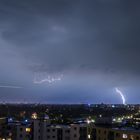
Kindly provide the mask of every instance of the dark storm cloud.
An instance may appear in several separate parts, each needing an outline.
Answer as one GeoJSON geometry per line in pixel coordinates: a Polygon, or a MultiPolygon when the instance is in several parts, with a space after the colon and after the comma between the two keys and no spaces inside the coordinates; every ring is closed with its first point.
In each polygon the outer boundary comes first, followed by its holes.
{"type": "MultiPolygon", "coordinates": [[[[37,72],[60,73],[65,73],[70,75],[70,77],[76,73],[79,77],[83,75],[85,81],[89,81],[92,83],[98,83],[98,85],[102,85],[107,84],[107,87],[120,86],[126,86],[130,83],[139,83],[140,69],[140,54],[139,56],[140,48],[140,42],[139,38],[140,34],[140,1],[122,0],[93,0],[38,0],[0,0],[0,38],[1,42],[0,46],[1,52],[0,60],[1,70],[1,77],[5,82],[3,74],[5,75],[10,75],[10,73],[3,70],[10,66],[15,78],[17,74],[16,72],[18,68],[19,74],[15,80],[16,81],[23,79],[23,83],[32,79],[31,73],[37,72]],[[4,51],[7,55],[2,55],[4,51]],[[107,79],[106,83],[103,78],[107,79]]],[[[74,81],[75,79],[70,78],[66,81],[74,81]]],[[[80,81],[76,80],[80,86],[80,81]]]]}
{"type": "MultiPolygon", "coordinates": [[[[139,9],[139,2],[134,1],[132,5],[130,1],[113,1],[113,2],[109,0],[105,1],[97,0],[99,1],[70,1],[66,0],[54,1],[30,1],[15,1],[5,1],[1,1],[1,14],[2,26],[4,26],[2,33],[2,38],[7,41],[14,44],[20,52],[34,63],[40,63],[40,67],[37,69],[44,70],[52,69],[56,70],[77,67],[80,69],[84,68],[104,70],[108,70],[111,69],[117,71],[129,71],[133,73],[139,72],[140,69],[139,64],[140,55],[139,57],[140,47],[139,36],[140,30],[139,26],[140,22],[139,9]]],[[[34,65],[30,64],[32,68],[36,67],[34,65]]]]}

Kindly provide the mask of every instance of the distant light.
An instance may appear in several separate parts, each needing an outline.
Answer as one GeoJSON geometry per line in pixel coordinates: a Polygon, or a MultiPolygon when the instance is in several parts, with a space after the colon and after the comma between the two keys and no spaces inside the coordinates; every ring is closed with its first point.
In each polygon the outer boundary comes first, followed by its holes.
{"type": "Polygon", "coordinates": [[[90,124],[92,122],[88,119],[87,118],[87,123],[90,124]]]}
{"type": "Polygon", "coordinates": [[[88,139],[92,138],[91,137],[90,133],[89,135],[88,133],[88,139]]]}
{"type": "Polygon", "coordinates": [[[129,119],[130,119],[130,116],[126,117],[129,119]]]}
{"type": "Polygon", "coordinates": [[[121,118],[118,118],[118,121],[121,121],[121,118]]]}
{"type": "Polygon", "coordinates": [[[26,118],[25,122],[27,123],[28,121],[26,118]]]}
{"type": "Polygon", "coordinates": [[[80,120],[77,122],[81,123],[84,122],[80,120]]]}
{"type": "Polygon", "coordinates": [[[92,119],[91,122],[95,123],[95,120],[92,119]]]}
{"type": "Polygon", "coordinates": [[[99,117],[101,118],[102,116],[100,113],[99,117]]]}
{"type": "Polygon", "coordinates": [[[31,128],[26,128],[26,132],[29,132],[27,133],[31,132],[31,128]]]}
{"type": "Polygon", "coordinates": [[[115,105],[112,105],[112,108],[115,108],[115,105]]]}
{"type": "Polygon", "coordinates": [[[115,122],[116,120],[114,117],[113,121],[115,122]]]}
{"type": "Polygon", "coordinates": [[[37,119],[37,113],[36,112],[32,114],[31,118],[33,119],[37,119]]]}
{"type": "Polygon", "coordinates": [[[128,135],[127,137],[127,134],[123,134],[122,137],[123,139],[127,139],[128,135]]]}
{"type": "Polygon", "coordinates": [[[8,122],[13,122],[13,118],[8,118],[8,122]]]}

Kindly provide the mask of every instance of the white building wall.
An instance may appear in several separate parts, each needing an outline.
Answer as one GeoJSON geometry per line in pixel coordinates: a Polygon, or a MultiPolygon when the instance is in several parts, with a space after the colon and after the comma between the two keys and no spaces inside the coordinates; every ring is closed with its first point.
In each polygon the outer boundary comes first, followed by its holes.
{"type": "Polygon", "coordinates": [[[49,121],[40,120],[42,121],[38,120],[34,120],[34,140],[58,140],[58,132],[62,130],[62,140],[79,140],[80,136],[80,126],[79,124],[65,125],[49,125],[51,124],[47,122],[49,121]]]}

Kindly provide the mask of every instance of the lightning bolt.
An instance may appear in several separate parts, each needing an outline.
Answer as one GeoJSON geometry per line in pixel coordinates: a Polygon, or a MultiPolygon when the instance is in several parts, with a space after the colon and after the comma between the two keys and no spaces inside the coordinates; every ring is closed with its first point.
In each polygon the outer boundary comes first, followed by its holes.
{"type": "Polygon", "coordinates": [[[122,92],[117,88],[115,88],[116,92],[120,95],[124,105],[126,105],[126,101],[124,96],[122,92]]]}
{"type": "Polygon", "coordinates": [[[37,80],[36,77],[33,82],[35,84],[41,84],[47,82],[51,84],[52,83],[56,82],[57,81],[61,81],[63,75],[61,75],[61,76],[56,78],[49,76],[46,78],[41,80],[37,80]]]}

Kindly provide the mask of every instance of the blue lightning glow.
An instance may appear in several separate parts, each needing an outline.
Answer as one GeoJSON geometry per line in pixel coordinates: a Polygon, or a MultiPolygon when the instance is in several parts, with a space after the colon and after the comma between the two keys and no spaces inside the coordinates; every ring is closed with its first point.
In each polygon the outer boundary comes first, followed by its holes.
{"type": "Polygon", "coordinates": [[[115,88],[116,91],[121,97],[123,104],[126,105],[126,100],[122,92],[117,88],[115,88]]]}

